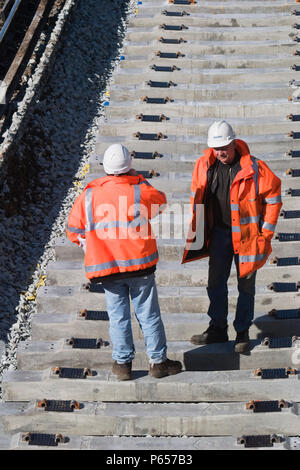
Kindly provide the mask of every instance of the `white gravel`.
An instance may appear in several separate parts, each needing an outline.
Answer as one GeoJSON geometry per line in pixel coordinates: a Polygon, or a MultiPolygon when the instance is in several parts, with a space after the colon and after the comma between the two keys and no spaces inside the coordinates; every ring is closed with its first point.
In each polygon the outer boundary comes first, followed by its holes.
{"type": "MultiPolygon", "coordinates": [[[[65,32],[62,47],[56,61],[52,74],[38,99],[35,103],[22,138],[14,139],[12,164],[16,169],[16,181],[12,184],[10,179],[2,187],[9,201],[13,201],[18,209],[12,217],[7,217],[4,210],[0,208],[1,225],[0,248],[1,281],[0,286],[0,339],[7,345],[0,364],[0,375],[6,368],[16,368],[16,351],[19,341],[30,338],[31,317],[36,311],[35,297],[38,286],[44,283],[47,263],[54,258],[54,243],[56,238],[64,234],[66,218],[75,198],[82,188],[80,184],[86,171],[89,155],[93,152],[99,124],[104,113],[105,92],[114,69],[118,64],[128,16],[135,11],[137,0],[81,0],[76,7],[71,21],[65,32]]],[[[28,86],[34,86],[34,79],[28,86]]]]}

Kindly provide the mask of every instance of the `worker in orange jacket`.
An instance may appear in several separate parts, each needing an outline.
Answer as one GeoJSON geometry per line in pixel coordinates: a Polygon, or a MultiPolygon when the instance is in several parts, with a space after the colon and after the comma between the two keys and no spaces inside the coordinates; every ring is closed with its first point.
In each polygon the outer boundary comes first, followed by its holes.
{"type": "MultiPolygon", "coordinates": [[[[237,333],[235,343],[235,352],[244,353],[250,350],[249,331],[254,315],[255,285],[256,271],[265,264],[271,252],[271,242],[281,207],[281,181],[269,168],[265,162],[250,155],[249,148],[245,142],[237,138],[231,126],[225,121],[217,121],[210,126],[208,133],[208,147],[196,162],[193,172],[191,189],[192,193],[191,202],[194,209],[199,205],[204,205],[204,244],[202,248],[193,249],[192,239],[188,240],[183,257],[183,263],[209,256],[208,294],[210,301],[208,313],[211,319],[207,330],[203,333],[192,337],[191,341],[195,344],[205,344],[228,341],[227,327],[228,301],[227,283],[230,273],[233,257],[236,265],[239,292],[234,323],[234,327],[237,333]]],[[[195,233],[196,210],[194,210],[192,225],[195,233]]]]}
{"type": "Polygon", "coordinates": [[[158,258],[156,241],[151,229],[150,220],[165,209],[167,200],[165,194],[157,190],[141,175],[131,168],[132,160],[131,155],[125,147],[119,144],[113,144],[106,150],[103,160],[103,166],[107,176],[95,180],[88,184],[76,200],[70,212],[66,232],[69,239],[76,244],[83,247],[85,251],[85,270],[87,278],[93,283],[101,283],[104,289],[110,325],[110,335],[113,346],[113,373],[121,380],[132,379],[132,362],[135,352],[131,326],[130,296],[132,301],[136,317],[143,332],[150,363],[149,374],[157,378],[181,372],[181,362],[169,360],[166,355],[167,348],[164,327],[161,317],[154,275],[158,258]]]}

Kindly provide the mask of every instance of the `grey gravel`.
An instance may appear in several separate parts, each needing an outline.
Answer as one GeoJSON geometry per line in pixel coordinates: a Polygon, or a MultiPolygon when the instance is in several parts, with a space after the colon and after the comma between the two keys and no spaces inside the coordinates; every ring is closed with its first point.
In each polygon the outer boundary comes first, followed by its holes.
{"type": "MultiPolygon", "coordinates": [[[[7,132],[0,150],[11,152],[10,168],[14,169],[14,182],[10,176],[4,182],[2,191],[13,208],[9,214],[1,206],[0,249],[1,280],[0,285],[0,342],[6,346],[0,365],[0,375],[6,369],[16,368],[16,352],[19,341],[30,338],[31,317],[36,311],[35,297],[38,286],[43,284],[48,262],[54,259],[54,239],[64,234],[66,217],[76,197],[83,188],[81,183],[86,172],[89,155],[93,152],[99,124],[104,116],[105,93],[114,69],[118,65],[128,18],[135,11],[137,0],[84,0],[79,1],[69,0],[70,4],[75,3],[75,8],[64,35],[59,53],[51,75],[41,92],[35,94],[39,83],[35,76],[29,79],[27,97],[35,102],[27,112],[25,103],[21,103],[11,127],[7,132]],[[31,112],[25,128],[20,134],[21,122],[25,113],[31,112]]],[[[42,60],[47,63],[47,56],[42,60]]]]}

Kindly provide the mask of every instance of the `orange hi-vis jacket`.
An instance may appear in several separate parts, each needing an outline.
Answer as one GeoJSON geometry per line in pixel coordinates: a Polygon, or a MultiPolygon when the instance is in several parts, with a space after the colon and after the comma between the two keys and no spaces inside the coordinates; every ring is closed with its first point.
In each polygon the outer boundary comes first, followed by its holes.
{"type": "MultiPolygon", "coordinates": [[[[236,149],[240,156],[240,164],[241,168],[233,179],[230,190],[232,238],[234,253],[239,255],[239,267],[240,277],[245,277],[263,266],[272,250],[271,244],[280,210],[282,206],[281,197],[281,181],[269,168],[265,162],[250,155],[248,145],[243,141],[236,138],[236,149]]],[[[210,228],[214,222],[210,220],[211,216],[207,210],[208,202],[206,198],[207,176],[209,169],[214,163],[216,159],[213,149],[209,148],[204,151],[204,155],[196,161],[193,172],[191,189],[192,193],[191,200],[193,211],[192,225],[195,225],[195,209],[198,204],[204,204],[204,230],[205,234],[203,248],[199,250],[191,250],[191,240],[187,241],[182,263],[202,258],[209,255],[210,228]]]]}
{"type": "Polygon", "coordinates": [[[71,241],[80,245],[80,239],[85,238],[85,272],[88,279],[106,276],[117,273],[132,272],[149,268],[158,262],[158,254],[156,240],[151,230],[150,219],[165,209],[167,200],[165,194],[157,190],[141,175],[129,175],[109,176],[96,179],[89,183],[81,194],[76,199],[69,215],[66,230],[66,234],[71,241]]]}

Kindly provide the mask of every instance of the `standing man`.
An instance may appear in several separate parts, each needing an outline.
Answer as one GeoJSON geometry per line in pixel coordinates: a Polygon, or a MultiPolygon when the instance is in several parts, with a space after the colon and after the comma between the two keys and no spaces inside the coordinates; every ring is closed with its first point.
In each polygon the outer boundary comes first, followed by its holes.
{"type": "Polygon", "coordinates": [[[85,247],[85,269],[87,278],[93,283],[101,283],[105,292],[107,308],[110,324],[110,335],[113,346],[113,357],[114,361],[112,371],[120,380],[128,380],[132,378],[131,371],[135,352],[131,325],[130,296],[134,307],[135,314],[144,335],[146,348],[150,363],[149,374],[158,378],[178,373],[182,367],[181,362],[169,360],[166,355],[167,350],[164,326],[161,317],[154,274],[158,260],[158,254],[156,241],[151,229],[150,219],[162,211],[166,205],[166,196],[148,183],[144,177],[131,168],[132,160],[128,150],[120,144],[113,144],[104,153],[103,166],[107,176],[95,180],[88,184],[82,193],[76,200],[71,210],[66,231],[68,237],[72,242],[85,247]]]}
{"type": "Polygon", "coordinates": [[[281,206],[281,181],[269,168],[265,162],[250,155],[248,146],[244,141],[237,139],[231,126],[225,121],[216,121],[210,127],[208,133],[208,148],[196,162],[193,172],[191,189],[192,193],[191,201],[194,208],[199,204],[204,204],[205,230],[205,239],[203,248],[199,250],[190,250],[187,244],[183,257],[183,263],[209,256],[209,268],[207,292],[210,302],[208,314],[211,319],[207,330],[201,334],[192,336],[191,342],[198,345],[227,341],[228,290],[227,285],[233,258],[235,262],[237,272],[238,294],[235,319],[233,325],[236,331],[235,352],[244,353],[248,352],[250,346],[249,331],[254,315],[255,285],[256,271],[265,264],[271,252],[271,243],[281,206]]]}

